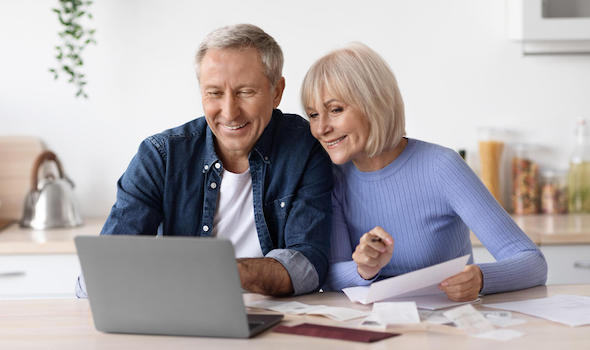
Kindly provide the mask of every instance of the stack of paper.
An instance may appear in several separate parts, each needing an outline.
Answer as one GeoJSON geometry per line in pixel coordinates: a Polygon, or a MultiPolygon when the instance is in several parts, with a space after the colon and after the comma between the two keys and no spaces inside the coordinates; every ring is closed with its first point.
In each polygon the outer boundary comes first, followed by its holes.
{"type": "Polygon", "coordinates": [[[367,316],[369,313],[367,312],[349,308],[339,307],[334,307],[322,305],[309,305],[298,302],[284,302],[268,300],[263,300],[246,303],[246,306],[255,308],[259,308],[271,310],[287,314],[298,314],[319,315],[327,317],[337,321],[347,321],[353,319],[367,316]]]}

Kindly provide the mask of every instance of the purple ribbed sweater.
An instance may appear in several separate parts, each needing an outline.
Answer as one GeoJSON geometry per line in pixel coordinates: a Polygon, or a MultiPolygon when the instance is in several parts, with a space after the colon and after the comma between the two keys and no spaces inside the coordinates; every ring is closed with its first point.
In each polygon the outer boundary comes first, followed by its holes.
{"type": "MultiPolygon", "coordinates": [[[[469,231],[471,229],[496,260],[496,262],[478,264],[482,271],[484,280],[482,294],[486,294],[520,289],[546,283],[547,266],[543,255],[492,196],[479,179],[455,151],[440,146],[409,138],[407,146],[397,159],[383,169],[372,172],[361,172],[350,162],[334,168],[332,253],[330,269],[324,290],[338,290],[352,286],[367,285],[371,283],[358,275],[356,265],[351,256],[362,235],[376,226],[381,226],[394,237],[394,250],[392,259],[381,271],[378,278],[395,276],[472,253],[469,231]]],[[[468,263],[474,263],[472,256],[468,263]]]]}

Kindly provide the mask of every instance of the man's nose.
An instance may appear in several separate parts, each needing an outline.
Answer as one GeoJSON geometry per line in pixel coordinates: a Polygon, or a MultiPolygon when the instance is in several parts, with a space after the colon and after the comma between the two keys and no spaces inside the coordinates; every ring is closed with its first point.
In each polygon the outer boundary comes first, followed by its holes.
{"type": "Polygon", "coordinates": [[[223,114],[225,118],[229,121],[230,121],[234,120],[238,118],[240,114],[240,111],[239,104],[236,97],[232,94],[226,94],[225,97],[223,105],[223,114]]]}

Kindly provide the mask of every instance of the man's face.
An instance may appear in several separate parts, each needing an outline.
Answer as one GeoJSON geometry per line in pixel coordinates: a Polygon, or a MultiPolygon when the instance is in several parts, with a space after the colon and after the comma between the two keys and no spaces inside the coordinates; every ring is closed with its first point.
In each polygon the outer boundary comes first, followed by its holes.
{"type": "Polygon", "coordinates": [[[217,145],[217,151],[222,159],[237,159],[246,157],[263,132],[270,120],[273,109],[279,105],[284,87],[283,77],[274,89],[264,73],[263,65],[258,51],[252,47],[244,49],[210,49],[203,58],[200,67],[200,85],[203,108],[208,125],[216,137],[217,145]]]}

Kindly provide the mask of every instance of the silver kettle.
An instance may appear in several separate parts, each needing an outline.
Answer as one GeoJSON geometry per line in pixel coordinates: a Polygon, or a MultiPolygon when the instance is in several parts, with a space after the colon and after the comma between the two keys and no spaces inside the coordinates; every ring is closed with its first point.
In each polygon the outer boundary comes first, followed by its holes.
{"type": "Polygon", "coordinates": [[[20,222],[20,227],[29,227],[35,229],[43,229],[54,228],[73,227],[81,225],[83,222],[79,212],[77,203],[73,195],[74,184],[70,179],[65,176],[60,162],[55,154],[50,151],[45,151],[36,158],[32,171],[31,180],[31,189],[25,198],[23,216],[20,222]],[[59,175],[56,179],[55,174],[46,174],[40,180],[38,177],[39,168],[47,161],[52,161],[56,164],[59,175]]]}

